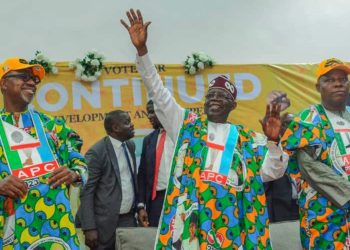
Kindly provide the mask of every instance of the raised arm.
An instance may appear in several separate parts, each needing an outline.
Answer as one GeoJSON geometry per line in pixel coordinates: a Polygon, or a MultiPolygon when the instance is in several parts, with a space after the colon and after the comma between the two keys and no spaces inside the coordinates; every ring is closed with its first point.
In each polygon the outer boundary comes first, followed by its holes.
{"type": "Polygon", "coordinates": [[[143,18],[141,13],[138,9],[136,12],[132,9],[129,10],[131,11],[127,11],[126,14],[130,24],[130,26],[122,19],[120,20],[123,26],[128,30],[130,37],[131,41],[137,50],[139,56],[143,56],[143,55],[147,54],[148,50],[146,45],[148,32],[147,33],[148,27],[151,23],[152,22],[149,22],[143,23],[143,18]]]}
{"type": "Polygon", "coordinates": [[[265,156],[264,161],[262,165],[261,171],[261,175],[264,182],[271,181],[282,177],[287,167],[289,158],[287,154],[283,152],[283,151],[280,145],[278,145],[280,134],[282,128],[282,124],[280,116],[281,104],[268,104],[266,108],[266,112],[264,118],[260,120],[261,125],[265,135],[269,140],[266,146],[267,146],[268,150],[265,156]]]}
{"type": "Polygon", "coordinates": [[[163,85],[163,83],[153,63],[148,55],[148,51],[146,43],[147,41],[147,30],[150,22],[144,23],[142,15],[139,10],[135,11],[132,9],[126,13],[129,23],[128,25],[124,20],[121,20],[122,25],[129,31],[130,38],[138,53],[137,62],[137,66],[139,73],[140,73],[146,88],[150,99],[152,99],[155,105],[155,111],[158,118],[161,123],[174,143],[176,143],[177,137],[183,121],[185,110],[180,106],[177,103],[168,90],[163,85]]]}
{"type": "Polygon", "coordinates": [[[258,121],[261,123],[264,134],[267,136],[268,140],[274,141],[277,142],[279,141],[280,133],[282,127],[282,123],[280,117],[281,105],[277,104],[269,104],[266,106],[266,110],[265,117],[258,121]]]}

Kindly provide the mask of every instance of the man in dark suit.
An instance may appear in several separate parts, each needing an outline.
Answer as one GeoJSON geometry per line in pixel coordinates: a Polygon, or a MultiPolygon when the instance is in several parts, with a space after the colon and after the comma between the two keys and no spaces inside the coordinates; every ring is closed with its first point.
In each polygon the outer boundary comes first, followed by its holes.
{"type": "MultiPolygon", "coordinates": [[[[264,183],[265,192],[267,205],[268,209],[270,222],[280,222],[284,221],[297,220],[299,217],[299,208],[297,202],[296,185],[289,176],[286,174],[279,179],[272,181],[264,183]]],[[[281,118],[282,123],[281,134],[282,136],[288,126],[293,119],[293,115],[289,113],[284,113],[281,118]]]]}
{"type": "Polygon", "coordinates": [[[166,136],[166,133],[158,119],[155,113],[152,99],[147,104],[147,109],[148,117],[154,129],[154,131],[145,137],[143,141],[143,145],[138,174],[138,185],[139,195],[138,214],[141,225],[146,226],[157,227],[162,209],[165,193],[169,177],[171,165],[171,159],[174,147],[171,139],[166,136]]]}
{"type": "Polygon", "coordinates": [[[137,192],[137,176],[135,154],[135,143],[129,140],[134,136],[134,126],[128,113],[120,110],[116,110],[107,114],[105,118],[104,125],[107,135],[90,148],[85,156],[87,161],[89,174],[88,182],[81,192],[80,199],[81,203],[77,215],[76,222],[77,226],[82,228],[85,236],[85,244],[92,249],[115,249],[116,227],[125,227],[136,226],[135,215],[137,192]]]}

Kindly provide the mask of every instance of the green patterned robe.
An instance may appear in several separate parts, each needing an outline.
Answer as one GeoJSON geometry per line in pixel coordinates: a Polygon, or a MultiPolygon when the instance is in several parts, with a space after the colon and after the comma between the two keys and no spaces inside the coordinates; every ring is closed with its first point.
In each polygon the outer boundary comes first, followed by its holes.
{"type": "Polygon", "coordinates": [[[195,236],[198,240],[201,249],[220,249],[224,250],[233,249],[271,249],[269,234],[269,223],[263,186],[260,174],[260,170],[267,147],[257,144],[255,133],[239,125],[230,125],[236,127],[238,134],[238,139],[230,167],[230,171],[237,173],[239,188],[227,184],[223,185],[213,181],[206,181],[201,178],[208,151],[206,144],[207,139],[208,123],[206,115],[197,116],[196,114],[187,111],[183,125],[178,138],[169,182],[160,223],[157,240],[156,249],[182,249],[184,243],[189,241],[193,228],[195,228],[195,236]],[[175,236],[176,229],[180,231],[181,237],[175,236]]]}
{"type": "MultiPolygon", "coordinates": [[[[79,249],[79,244],[74,225],[74,220],[71,211],[69,196],[69,191],[66,185],[62,185],[52,190],[47,183],[47,177],[40,176],[36,178],[37,185],[30,187],[26,196],[20,199],[13,200],[0,195],[0,249],[29,249],[37,247],[37,249],[79,249]],[[15,230],[12,243],[10,240],[4,241],[4,228],[5,222],[14,214],[14,220],[15,230]]],[[[64,166],[79,172],[82,178],[82,182],[86,183],[87,171],[85,161],[79,152],[82,145],[82,141],[74,131],[67,127],[62,119],[56,119],[36,111],[31,112],[38,114],[43,125],[46,136],[53,154],[60,166],[64,166]]],[[[32,136],[36,138],[36,131],[29,111],[21,113],[21,117],[23,124],[23,129],[32,136]]],[[[0,144],[0,180],[11,174],[11,173],[4,154],[3,148],[0,144]]],[[[12,113],[1,111],[1,118],[8,123],[14,125],[14,117],[12,113]]]]}
{"type": "Polygon", "coordinates": [[[306,147],[314,147],[318,148],[317,160],[329,166],[336,174],[341,175],[338,169],[336,169],[330,155],[331,147],[339,133],[335,132],[330,122],[322,105],[314,105],[298,114],[291,123],[281,139],[281,143],[284,149],[290,156],[287,172],[298,184],[299,194],[300,232],[303,249],[343,249],[347,237],[349,233],[349,203],[341,208],[337,208],[328,198],[311,187],[307,181],[301,179],[301,175],[295,152],[299,149],[306,147]]]}

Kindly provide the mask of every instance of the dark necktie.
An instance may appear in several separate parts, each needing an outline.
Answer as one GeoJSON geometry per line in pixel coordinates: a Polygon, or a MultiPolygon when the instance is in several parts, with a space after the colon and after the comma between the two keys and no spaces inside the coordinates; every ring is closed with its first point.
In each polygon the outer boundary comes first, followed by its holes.
{"type": "Polygon", "coordinates": [[[136,202],[136,183],[133,170],[132,171],[132,167],[129,156],[126,143],[124,142],[123,141],[122,145],[125,157],[127,161],[128,168],[130,172],[132,181],[132,183],[134,194],[133,208],[135,208],[136,202]]]}

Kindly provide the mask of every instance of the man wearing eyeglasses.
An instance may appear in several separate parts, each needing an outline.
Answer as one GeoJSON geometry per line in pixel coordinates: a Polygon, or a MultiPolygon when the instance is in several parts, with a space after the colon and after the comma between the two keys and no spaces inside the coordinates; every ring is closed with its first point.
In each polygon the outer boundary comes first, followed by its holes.
{"type": "MultiPolygon", "coordinates": [[[[124,27],[128,30],[131,40],[137,51],[137,67],[142,77],[149,96],[157,106],[156,114],[169,136],[176,146],[171,166],[171,172],[159,226],[155,249],[187,249],[184,243],[191,241],[191,248],[196,249],[271,249],[268,224],[268,217],[262,179],[266,181],[283,176],[287,161],[279,147],[272,141],[267,142],[267,139],[240,125],[231,124],[227,120],[230,112],[236,108],[237,89],[233,83],[224,75],[217,77],[210,82],[204,105],[204,114],[198,114],[182,108],[163,85],[161,79],[149,57],[146,44],[147,38],[147,28],[151,22],[143,23],[143,19],[140,11],[129,10],[127,14],[130,26],[125,21],[121,20],[124,27]],[[266,142],[270,151],[266,154],[266,142]]],[[[278,140],[281,123],[279,116],[280,105],[272,105],[272,109],[267,107],[266,118],[262,122],[264,132],[270,140],[278,140]]]]}
{"type": "Polygon", "coordinates": [[[73,221],[68,193],[69,185],[85,182],[87,177],[85,160],[79,152],[83,142],[74,131],[66,126],[64,120],[53,118],[28,107],[35,95],[37,86],[45,76],[45,70],[40,64],[29,65],[26,60],[18,58],[9,58],[0,65],[0,86],[3,97],[4,106],[0,113],[0,197],[0,249],[79,249],[79,244],[73,221]]]}
{"type": "Polygon", "coordinates": [[[349,217],[350,183],[350,114],[346,109],[346,103],[349,90],[348,76],[350,72],[350,68],[339,59],[331,58],[320,63],[316,74],[317,78],[316,88],[321,96],[321,103],[313,105],[299,113],[292,121],[282,138],[281,143],[290,157],[288,172],[298,186],[298,200],[300,216],[301,240],[303,249],[349,249],[350,243],[349,217]]]}

